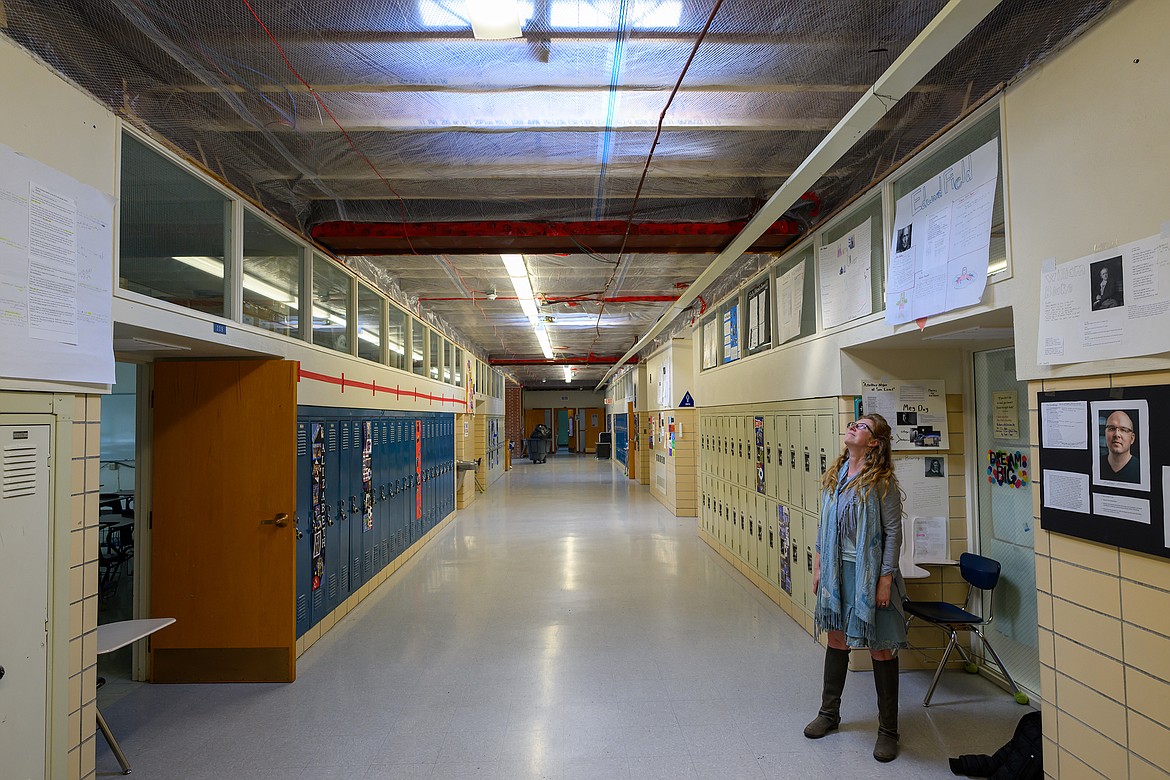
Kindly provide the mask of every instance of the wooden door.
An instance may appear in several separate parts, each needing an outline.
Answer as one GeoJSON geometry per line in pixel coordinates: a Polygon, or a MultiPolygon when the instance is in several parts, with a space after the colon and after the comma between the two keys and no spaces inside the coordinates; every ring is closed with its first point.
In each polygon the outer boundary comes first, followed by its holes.
{"type": "Polygon", "coordinates": [[[153,682],[281,682],[295,679],[295,486],[296,364],[289,361],[217,361],[161,362],[155,366],[154,411],[151,611],[154,616],[176,618],[176,623],[151,641],[151,678],[153,682]]]}
{"type": "Polygon", "coordinates": [[[605,410],[601,408],[588,408],[583,411],[582,418],[582,424],[584,439],[584,452],[595,452],[597,441],[601,432],[605,430],[605,410]]]}

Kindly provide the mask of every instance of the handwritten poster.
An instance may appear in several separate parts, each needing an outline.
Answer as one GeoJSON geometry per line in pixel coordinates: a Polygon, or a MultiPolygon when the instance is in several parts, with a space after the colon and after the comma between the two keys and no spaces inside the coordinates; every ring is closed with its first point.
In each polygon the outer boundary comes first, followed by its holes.
{"type": "Polygon", "coordinates": [[[902,382],[890,381],[862,382],[862,403],[866,413],[880,413],[892,427],[892,450],[945,450],[949,448],[945,390],[943,380],[912,380],[902,382]]]}
{"type": "Polygon", "coordinates": [[[1020,435],[1020,429],[1017,393],[1013,391],[998,391],[992,393],[993,418],[993,437],[999,439],[1018,439],[1020,435]]]}
{"type": "Polygon", "coordinates": [[[820,249],[818,271],[821,297],[823,327],[831,328],[870,313],[872,309],[870,276],[872,219],[866,219],[862,224],[844,236],[820,249]]]}
{"type": "Polygon", "coordinates": [[[723,362],[728,363],[740,358],[740,345],[738,325],[738,303],[730,307],[723,315],[723,362]]]}
{"type": "Polygon", "coordinates": [[[898,324],[979,303],[985,288],[989,262],[991,227],[999,165],[998,139],[993,139],[897,200],[886,292],[886,322],[898,324]]]}
{"type": "Polygon", "coordinates": [[[718,363],[718,358],[720,342],[719,337],[719,321],[714,318],[703,324],[702,335],[702,369],[714,368],[718,363]]]}

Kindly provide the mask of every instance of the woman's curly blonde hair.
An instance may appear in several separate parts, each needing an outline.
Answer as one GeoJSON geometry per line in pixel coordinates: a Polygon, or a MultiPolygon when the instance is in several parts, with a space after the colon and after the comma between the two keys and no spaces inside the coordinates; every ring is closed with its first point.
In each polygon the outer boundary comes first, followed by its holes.
{"type": "MultiPolygon", "coordinates": [[[[854,484],[860,495],[865,498],[875,486],[879,487],[882,499],[891,487],[897,488],[897,480],[893,468],[891,448],[891,427],[882,415],[874,413],[862,415],[859,419],[871,422],[870,432],[873,440],[877,442],[876,446],[868,447],[865,452],[862,469],[856,478],[854,484]]],[[[841,470],[849,458],[848,449],[844,449],[832,465],[827,469],[822,478],[822,488],[831,491],[836,490],[841,470]]]]}

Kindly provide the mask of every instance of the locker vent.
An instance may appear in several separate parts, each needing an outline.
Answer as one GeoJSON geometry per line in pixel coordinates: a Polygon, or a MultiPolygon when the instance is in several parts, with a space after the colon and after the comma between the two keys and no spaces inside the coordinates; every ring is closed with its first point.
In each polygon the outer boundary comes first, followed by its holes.
{"type": "Polygon", "coordinates": [[[307,427],[299,424],[297,434],[297,456],[303,456],[307,454],[308,448],[307,439],[308,441],[307,427]]]}
{"type": "Polygon", "coordinates": [[[320,616],[324,603],[324,595],[325,591],[322,587],[313,592],[313,613],[320,616]]]}
{"type": "Polygon", "coordinates": [[[306,596],[302,595],[297,597],[296,618],[298,622],[304,622],[308,617],[308,600],[306,596]]]}
{"type": "Polygon", "coordinates": [[[350,425],[346,423],[347,424],[343,424],[343,429],[342,448],[348,450],[351,446],[351,429],[350,425]]]}
{"type": "Polygon", "coordinates": [[[328,451],[333,452],[337,451],[337,428],[335,424],[328,427],[327,441],[328,451]]]}
{"type": "Polygon", "coordinates": [[[352,577],[350,585],[351,589],[356,589],[360,584],[362,572],[362,555],[360,553],[354,556],[352,565],[351,574],[352,577]]]}
{"type": "Polygon", "coordinates": [[[383,539],[381,543],[381,552],[383,564],[389,563],[390,559],[389,554],[389,543],[387,539],[383,539]]]}
{"type": "Polygon", "coordinates": [[[11,499],[36,494],[38,487],[36,469],[36,459],[37,451],[35,447],[24,445],[9,445],[4,448],[3,457],[0,498],[11,499]]]}
{"type": "Polygon", "coordinates": [[[338,578],[336,574],[331,574],[328,578],[328,594],[331,601],[337,597],[338,589],[338,578]]]}
{"type": "Polygon", "coordinates": [[[350,573],[348,564],[344,564],[341,568],[340,585],[342,590],[346,593],[350,593],[350,573]]]}
{"type": "Polygon", "coordinates": [[[363,564],[364,563],[363,569],[364,573],[368,576],[372,571],[372,556],[371,551],[365,551],[363,564]]]}

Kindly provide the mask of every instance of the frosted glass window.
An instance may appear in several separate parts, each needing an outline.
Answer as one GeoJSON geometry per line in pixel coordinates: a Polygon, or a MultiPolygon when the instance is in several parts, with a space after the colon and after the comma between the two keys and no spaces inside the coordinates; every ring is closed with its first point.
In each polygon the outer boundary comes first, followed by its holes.
{"type": "Polygon", "coordinates": [[[325,256],[314,254],[313,266],[312,342],[340,352],[350,353],[348,326],[350,315],[350,276],[325,256]]]}
{"type": "Polygon", "coordinates": [[[358,303],[357,336],[358,356],[379,363],[381,359],[382,325],[382,313],[386,303],[385,298],[366,285],[359,282],[358,289],[358,303]]]}
{"type": "Polygon", "coordinates": [[[301,338],[299,317],[300,291],[302,284],[302,245],[284,235],[265,220],[245,209],[243,221],[243,301],[242,322],[293,338],[301,338]]]}
{"type": "Polygon", "coordinates": [[[406,361],[407,315],[395,307],[390,305],[388,320],[387,339],[389,351],[388,364],[393,367],[401,369],[406,368],[406,361]]]}

